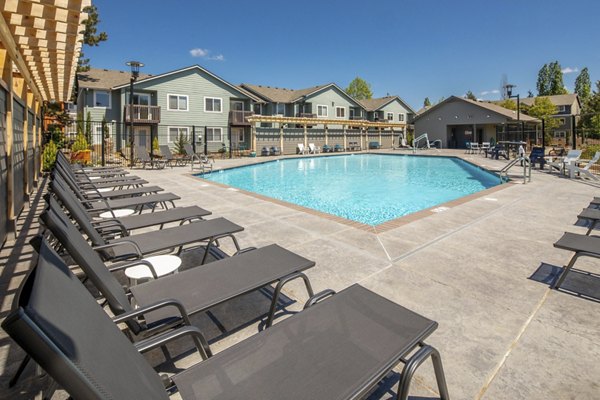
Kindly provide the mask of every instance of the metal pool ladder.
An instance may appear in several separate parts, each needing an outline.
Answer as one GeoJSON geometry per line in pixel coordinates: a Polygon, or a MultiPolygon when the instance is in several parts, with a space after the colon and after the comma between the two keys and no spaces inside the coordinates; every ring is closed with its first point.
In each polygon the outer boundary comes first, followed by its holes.
{"type": "Polygon", "coordinates": [[[525,155],[518,157],[511,161],[505,166],[499,172],[501,183],[507,182],[509,180],[508,175],[508,171],[519,162],[522,162],[523,168],[523,183],[531,182],[531,161],[529,157],[525,155]]]}

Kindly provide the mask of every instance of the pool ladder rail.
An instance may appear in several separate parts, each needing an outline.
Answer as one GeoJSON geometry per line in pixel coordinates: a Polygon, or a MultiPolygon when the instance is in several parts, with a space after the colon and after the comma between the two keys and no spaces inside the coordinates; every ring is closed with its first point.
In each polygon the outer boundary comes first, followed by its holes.
{"type": "Polygon", "coordinates": [[[531,182],[531,161],[529,157],[524,155],[518,157],[511,161],[498,172],[500,177],[501,183],[505,183],[509,180],[508,175],[508,171],[514,166],[521,161],[523,168],[523,183],[531,182]]]}

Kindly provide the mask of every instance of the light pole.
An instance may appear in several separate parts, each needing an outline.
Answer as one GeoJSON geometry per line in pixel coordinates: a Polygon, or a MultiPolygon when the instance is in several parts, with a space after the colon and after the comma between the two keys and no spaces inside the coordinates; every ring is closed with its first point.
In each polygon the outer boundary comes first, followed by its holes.
{"type": "Polygon", "coordinates": [[[517,94],[513,96],[512,91],[516,86],[517,85],[507,84],[505,86],[506,93],[508,97],[508,99],[515,98],[517,99],[517,120],[519,123],[521,127],[521,139],[524,140],[524,125],[520,120],[520,96],[521,95],[517,94]]]}
{"type": "Polygon", "coordinates": [[[130,88],[129,105],[129,131],[130,135],[129,139],[130,145],[130,167],[133,168],[134,164],[134,135],[133,128],[134,124],[133,119],[134,91],[134,83],[139,76],[139,69],[145,65],[141,62],[135,61],[129,61],[125,64],[131,68],[130,88]]]}

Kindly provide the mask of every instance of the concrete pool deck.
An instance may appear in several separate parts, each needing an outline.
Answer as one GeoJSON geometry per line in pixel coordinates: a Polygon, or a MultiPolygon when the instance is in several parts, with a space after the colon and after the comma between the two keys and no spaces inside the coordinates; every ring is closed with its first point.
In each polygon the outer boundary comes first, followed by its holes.
{"type": "MultiPolygon", "coordinates": [[[[213,212],[213,217],[225,217],[246,228],[238,237],[242,247],[277,243],[315,261],[317,265],[307,273],[316,292],[329,287],[336,290],[358,283],[439,323],[439,329],[426,341],[440,350],[452,399],[499,399],[598,398],[600,391],[599,303],[584,297],[549,289],[549,282],[573,254],[553,248],[552,244],[566,231],[585,233],[585,227],[575,225],[577,215],[599,191],[599,187],[580,180],[570,180],[534,170],[531,184],[504,184],[501,189],[461,202],[451,203],[436,212],[431,211],[382,232],[369,231],[218,185],[191,176],[189,166],[160,170],[137,170],[133,173],[182,197],[178,205],[196,204],[213,212]]],[[[211,345],[217,352],[257,332],[257,318],[266,311],[266,297],[257,293],[215,308],[210,315],[196,316],[195,321],[212,339],[224,337],[211,345]],[[231,332],[223,335],[219,327],[231,332]]],[[[2,318],[7,314],[15,291],[31,261],[32,251],[23,238],[37,230],[37,218],[31,213],[20,218],[24,229],[16,243],[7,243],[1,254],[2,318]],[[9,260],[13,267],[3,266],[9,260]]],[[[28,375],[14,391],[6,392],[6,383],[20,360],[23,352],[0,331],[0,398],[29,398],[37,380],[28,375]]],[[[418,372],[411,388],[413,399],[435,398],[437,394],[432,368],[426,363],[418,372]]],[[[427,154],[457,156],[490,169],[499,169],[507,163],[449,150],[430,150],[427,154]]],[[[581,294],[590,287],[600,294],[600,278],[596,275],[587,275],[564,285],[581,294]]],[[[198,361],[190,351],[165,365],[162,354],[152,354],[152,361],[167,368],[182,367],[198,361]]],[[[291,301],[290,310],[298,310],[306,299],[302,285],[289,285],[285,293],[291,301]]],[[[217,168],[224,168],[264,161],[264,158],[216,160],[217,168]]],[[[371,399],[390,399],[389,388],[396,392],[395,377],[391,376],[371,399]]],[[[582,259],[575,267],[600,275],[600,262],[582,259]]],[[[519,183],[516,168],[513,177],[519,183]]]]}

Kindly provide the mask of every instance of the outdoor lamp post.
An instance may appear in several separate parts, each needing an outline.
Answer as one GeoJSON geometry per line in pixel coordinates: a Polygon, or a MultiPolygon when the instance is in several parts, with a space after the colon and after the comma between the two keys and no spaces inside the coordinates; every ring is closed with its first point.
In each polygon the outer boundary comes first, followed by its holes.
{"type": "Polygon", "coordinates": [[[135,61],[129,61],[125,64],[131,68],[130,88],[129,107],[129,131],[130,135],[129,139],[130,145],[130,167],[133,168],[134,164],[134,137],[133,128],[134,124],[133,119],[134,92],[134,83],[139,76],[139,69],[145,65],[141,62],[135,61]]]}
{"type": "Polygon", "coordinates": [[[520,96],[521,95],[517,94],[513,96],[512,91],[516,86],[517,85],[507,84],[506,83],[505,87],[507,95],[509,99],[514,98],[518,99],[517,100],[517,120],[518,120],[521,127],[521,139],[524,140],[524,125],[520,120],[520,96]]]}

